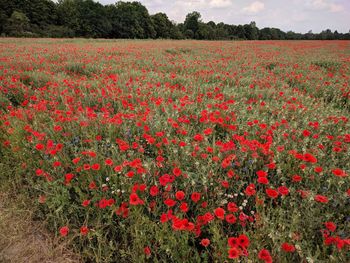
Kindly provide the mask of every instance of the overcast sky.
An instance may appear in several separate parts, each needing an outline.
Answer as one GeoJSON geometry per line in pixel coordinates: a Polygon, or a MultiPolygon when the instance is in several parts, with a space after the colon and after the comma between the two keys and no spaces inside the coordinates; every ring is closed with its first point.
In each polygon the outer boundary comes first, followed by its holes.
{"type": "MultiPolygon", "coordinates": [[[[194,11],[199,11],[204,22],[212,21],[217,22],[224,22],[230,24],[244,24],[254,20],[259,28],[268,27],[276,27],[286,31],[290,30],[304,33],[311,30],[315,33],[328,28],[332,30],[345,33],[350,30],[350,0],[138,0],[145,5],[151,14],[158,12],[163,12],[167,14],[170,19],[179,22],[183,22],[187,13],[194,11]]],[[[108,4],[115,3],[117,0],[97,0],[103,4],[108,4]]]]}

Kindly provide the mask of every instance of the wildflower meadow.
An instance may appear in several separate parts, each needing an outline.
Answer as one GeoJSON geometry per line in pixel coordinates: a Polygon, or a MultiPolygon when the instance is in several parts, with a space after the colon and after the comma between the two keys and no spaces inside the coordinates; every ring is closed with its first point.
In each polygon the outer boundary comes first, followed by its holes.
{"type": "Polygon", "coordinates": [[[235,41],[152,40],[14,39],[0,39],[0,183],[12,185],[11,191],[25,193],[32,201],[35,218],[63,241],[69,241],[70,247],[87,262],[350,262],[350,256],[350,45],[350,41],[235,41]]]}

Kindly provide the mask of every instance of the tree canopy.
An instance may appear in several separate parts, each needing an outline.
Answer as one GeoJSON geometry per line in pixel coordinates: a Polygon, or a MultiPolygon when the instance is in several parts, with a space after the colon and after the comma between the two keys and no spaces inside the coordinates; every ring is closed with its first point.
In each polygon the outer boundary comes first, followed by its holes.
{"type": "Polygon", "coordinates": [[[188,13],[184,22],[178,24],[170,20],[165,13],[158,13],[150,15],[146,7],[139,2],[129,2],[119,1],[114,4],[103,5],[93,0],[60,0],[56,1],[46,0],[0,0],[0,35],[5,36],[58,37],[78,37],[101,38],[126,38],[149,39],[159,38],[168,39],[227,40],[231,39],[254,40],[262,40],[305,39],[309,40],[318,39],[326,40],[339,39],[350,39],[350,33],[340,33],[327,29],[315,35],[311,30],[305,34],[291,32],[284,32],[280,29],[267,27],[259,29],[255,22],[242,25],[233,25],[211,21],[207,22],[202,21],[200,12],[194,11],[188,13]]]}

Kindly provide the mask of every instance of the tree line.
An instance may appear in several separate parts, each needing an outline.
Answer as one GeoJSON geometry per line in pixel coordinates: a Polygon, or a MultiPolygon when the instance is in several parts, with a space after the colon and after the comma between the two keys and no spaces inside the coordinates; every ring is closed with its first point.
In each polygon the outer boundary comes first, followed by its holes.
{"type": "Polygon", "coordinates": [[[328,29],[316,34],[311,31],[305,34],[290,31],[285,32],[277,28],[266,27],[259,30],[255,22],[242,25],[232,25],[223,23],[203,22],[200,13],[195,11],[188,13],[183,23],[176,23],[170,20],[165,13],[158,13],[150,15],[146,7],[139,2],[127,2],[119,1],[114,4],[104,5],[92,0],[60,0],[56,2],[49,0],[0,0],[0,36],[27,37],[52,37],[56,38],[65,37],[110,38],[155,39],[159,38],[166,39],[230,40],[234,39],[251,40],[316,40],[350,39],[350,33],[339,33],[328,29]]]}

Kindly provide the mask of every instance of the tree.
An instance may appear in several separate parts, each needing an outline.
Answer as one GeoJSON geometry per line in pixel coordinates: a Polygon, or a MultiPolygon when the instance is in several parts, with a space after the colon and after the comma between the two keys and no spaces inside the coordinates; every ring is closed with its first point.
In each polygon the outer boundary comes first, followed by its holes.
{"type": "Polygon", "coordinates": [[[186,18],[184,22],[184,28],[186,37],[190,37],[192,38],[197,36],[198,38],[198,34],[196,34],[199,29],[199,26],[201,15],[199,12],[194,11],[188,14],[187,14],[186,18]]]}
{"type": "Polygon", "coordinates": [[[4,32],[5,31],[8,35],[13,36],[23,36],[25,32],[29,29],[29,24],[30,20],[28,18],[24,13],[16,11],[14,11],[9,19],[7,19],[4,32]]]}
{"type": "Polygon", "coordinates": [[[41,35],[47,26],[51,24],[56,24],[57,20],[56,5],[53,1],[47,0],[0,0],[0,30],[3,30],[4,22],[4,17],[10,17],[14,11],[20,12],[26,15],[26,16],[30,21],[30,31],[35,33],[41,35]]]}
{"type": "Polygon", "coordinates": [[[216,25],[215,36],[216,34],[216,39],[230,39],[230,33],[228,29],[228,27],[226,27],[224,23],[221,22],[216,25]]]}
{"type": "Polygon", "coordinates": [[[173,34],[175,26],[168,18],[166,14],[164,13],[157,13],[151,16],[151,18],[156,33],[155,37],[158,38],[171,38],[173,34]]]}
{"type": "Polygon", "coordinates": [[[18,4],[16,5],[22,10],[24,14],[25,13],[30,20],[31,24],[36,26],[41,29],[50,24],[52,24],[56,23],[57,19],[57,7],[55,3],[49,0],[16,0],[18,4]]]}
{"type": "Polygon", "coordinates": [[[67,27],[75,32],[75,36],[95,37],[107,37],[109,34],[112,28],[111,24],[107,16],[107,11],[103,5],[92,0],[60,0],[57,7],[59,25],[67,27]]]}
{"type": "Polygon", "coordinates": [[[325,40],[330,40],[334,39],[334,36],[331,30],[329,29],[325,30],[320,33],[320,39],[325,40]]]}
{"type": "Polygon", "coordinates": [[[2,10],[0,10],[0,34],[4,32],[4,25],[5,25],[8,18],[8,17],[4,11],[2,10]]]}
{"type": "Polygon", "coordinates": [[[207,26],[208,34],[207,38],[208,37],[207,39],[212,40],[216,39],[216,26],[215,22],[211,21],[210,21],[206,24],[207,26]]]}
{"type": "MultiPolygon", "coordinates": [[[[18,0],[11,0],[13,1],[5,0],[0,0],[0,12],[7,16],[8,19],[11,15],[12,15],[13,11],[19,11],[21,10],[21,6],[19,4],[18,0]]],[[[23,12],[22,10],[21,12],[23,12]]]]}
{"type": "Polygon", "coordinates": [[[338,39],[350,39],[350,33],[341,33],[327,29],[318,34],[311,31],[305,34],[297,33],[290,31],[286,33],[277,28],[271,28],[267,27],[260,30],[254,21],[243,25],[233,25],[222,23],[216,23],[212,21],[206,23],[201,20],[201,14],[196,11],[187,14],[184,23],[177,24],[169,19],[165,13],[149,14],[147,8],[139,2],[128,2],[120,1],[114,4],[106,5],[100,4],[98,0],[0,0],[0,34],[36,36],[63,37],[89,37],[98,38],[102,37],[111,38],[160,38],[179,39],[183,38],[194,39],[246,39],[250,40],[261,39],[267,40],[288,39],[325,39],[329,40],[338,39]]]}
{"type": "Polygon", "coordinates": [[[245,39],[246,35],[246,33],[245,29],[243,25],[238,25],[236,28],[236,30],[235,35],[240,39],[245,39]]]}
{"type": "Polygon", "coordinates": [[[309,30],[304,36],[305,39],[310,40],[314,39],[315,37],[312,30],[309,30]]]}
{"type": "Polygon", "coordinates": [[[109,22],[110,22],[111,28],[107,37],[110,38],[117,38],[119,34],[118,29],[119,22],[118,21],[119,19],[118,12],[117,8],[115,4],[111,4],[105,6],[106,15],[109,22]]]}
{"type": "Polygon", "coordinates": [[[104,6],[99,3],[95,2],[92,0],[86,0],[82,1],[79,1],[78,9],[79,19],[80,24],[78,34],[81,36],[93,37],[94,38],[107,37],[111,29],[111,24],[107,18],[106,13],[104,6]]]}
{"type": "Polygon", "coordinates": [[[282,40],[286,38],[286,33],[280,30],[281,29],[273,28],[268,28],[268,27],[260,30],[259,35],[259,39],[264,40],[282,40]]]}
{"type": "Polygon", "coordinates": [[[199,25],[199,27],[196,33],[195,38],[198,39],[202,39],[200,40],[206,39],[210,39],[209,37],[210,31],[210,27],[205,23],[200,22],[199,25]]]}
{"type": "Polygon", "coordinates": [[[115,9],[110,7],[109,14],[111,18],[113,36],[111,37],[118,38],[138,38],[142,39],[149,38],[155,38],[156,34],[152,20],[145,6],[138,2],[122,2],[120,1],[115,4],[115,9]]]}
{"type": "Polygon", "coordinates": [[[185,28],[183,23],[180,23],[176,25],[176,28],[178,32],[179,32],[181,36],[180,38],[186,38],[185,34],[184,31],[185,33],[185,28]]]}
{"type": "Polygon", "coordinates": [[[171,32],[170,38],[173,39],[183,39],[184,37],[184,36],[179,26],[174,23],[176,22],[172,22],[174,26],[172,27],[171,32]]]}
{"type": "Polygon", "coordinates": [[[69,28],[74,32],[74,36],[76,36],[76,32],[78,32],[80,27],[80,23],[78,13],[78,9],[77,4],[75,0],[60,0],[58,4],[57,10],[58,14],[58,24],[69,28]]]}
{"type": "Polygon", "coordinates": [[[334,39],[339,39],[340,34],[339,34],[337,30],[335,30],[333,36],[334,39]]]}
{"type": "Polygon", "coordinates": [[[253,40],[258,39],[258,30],[256,26],[256,23],[254,21],[249,24],[247,24],[243,26],[244,30],[245,38],[249,40],[253,40]]]}

